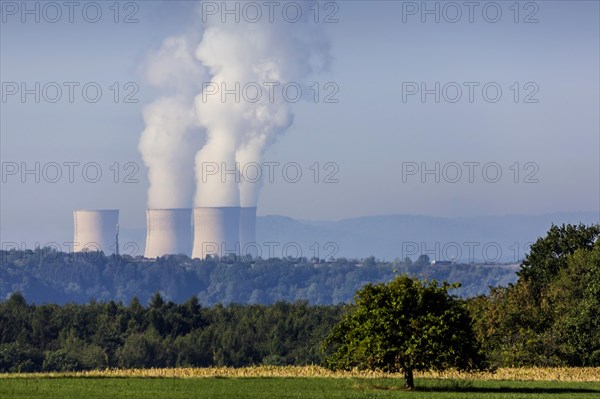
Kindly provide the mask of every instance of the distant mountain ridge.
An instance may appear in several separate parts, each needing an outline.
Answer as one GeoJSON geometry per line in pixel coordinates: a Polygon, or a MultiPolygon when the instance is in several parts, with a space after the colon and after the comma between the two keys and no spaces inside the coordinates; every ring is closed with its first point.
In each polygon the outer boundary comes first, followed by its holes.
{"type": "Polygon", "coordinates": [[[578,212],[576,213],[557,213],[538,215],[519,215],[464,217],[451,218],[420,215],[387,215],[356,217],[334,221],[302,221],[283,216],[273,215],[259,217],[257,221],[257,242],[262,243],[278,243],[279,247],[299,245],[303,256],[311,257],[316,254],[316,242],[322,257],[332,251],[324,248],[329,243],[333,243],[339,249],[333,256],[339,257],[360,258],[372,256],[382,259],[391,260],[408,256],[414,259],[422,254],[427,254],[431,259],[452,260],[463,262],[499,262],[516,263],[524,257],[527,247],[538,238],[544,235],[552,224],[583,223],[587,225],[600,223],[600,212],[578,212]]]}

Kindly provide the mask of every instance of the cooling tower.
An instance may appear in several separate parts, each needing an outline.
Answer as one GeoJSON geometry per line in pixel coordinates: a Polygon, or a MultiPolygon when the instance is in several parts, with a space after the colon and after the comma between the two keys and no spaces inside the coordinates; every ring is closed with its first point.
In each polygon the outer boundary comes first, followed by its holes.
{"type": "Polygon", "coordinates": [[[240,223],[239,227],[240,241],[240,246],[243,251],[244,248],[248,248],[251,246],[248,244],[256,244],[256,215],[257,207],[241,207],[240,210],[240,223]]]}
{"type": "Polygon", "coordinates": [[[106,256],[117,252],[117,235],[119,210],[76,210],[74,213],[74,245],[73,252],[92,251],[103,251],[106,256]]]}
{"type": "Polygon", "coordinates": [[[199,258],[204,259],[208,255],[216,255],[223,256],[231,253],[240,254],[239,242],[240,207],[203,207],[194,209],[194,242],[192,254],[192,258],[199,258]]]}
{"type": "Polygon", "coordinates": [[[145,258],[154,258],[171,254],[183,254],[189,256],[191,255],[192,240],[191,219],[192,212],[191,209],[147,209],[147,232],[145,254],[145,258]]]}

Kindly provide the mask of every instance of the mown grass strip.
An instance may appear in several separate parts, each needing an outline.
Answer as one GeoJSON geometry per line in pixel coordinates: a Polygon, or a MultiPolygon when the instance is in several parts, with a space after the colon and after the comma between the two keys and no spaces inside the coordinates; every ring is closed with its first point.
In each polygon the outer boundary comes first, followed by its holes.
{"type": "Polygon", "coordinates": [[[520,399],[600,399],[600,383],[529,381],[501,381],[417,379],[415,391],[404,391],[401,380],[386,378],[250,378],[136,378],[74,378],[16,378],[0,380],[0,398],[23,399],[117,399],[187,399],[192,398],[305,399],[347,399],[370,398],[423,399],[499,399],[503,398],[520,399]]]}

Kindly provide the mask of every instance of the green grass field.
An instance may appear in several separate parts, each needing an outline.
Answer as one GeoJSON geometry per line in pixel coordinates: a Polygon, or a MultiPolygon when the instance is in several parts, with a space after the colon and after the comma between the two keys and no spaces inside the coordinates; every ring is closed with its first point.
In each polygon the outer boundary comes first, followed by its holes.
{"type": "Polygon", "coordinates": [[[600,398],[600,383],[594,382],[503,381],[416,379],[416,390],[408,392],[401,389],[403,380],[387,378],[288,378],[272,377],[250,378],[166,378],[110,377],[90,378],[71,377],[47,378],[33,377],[29,378],[0,378],[0,399],[30,399],[34,398],[55,399],[99,399],[122,398],[128,399],[197,398],[305,398],[309,399],[326,398],[423,398],[431,399],[442,398],[512,398],[536,398],[585,399],[600,398]]]}

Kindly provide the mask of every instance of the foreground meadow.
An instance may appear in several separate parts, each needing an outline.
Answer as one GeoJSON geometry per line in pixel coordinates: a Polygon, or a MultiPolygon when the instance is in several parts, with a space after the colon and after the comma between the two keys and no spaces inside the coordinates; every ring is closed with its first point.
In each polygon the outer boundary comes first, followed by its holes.
{"type": "Polygon", "coordinates": [[[421,373],[416,376],[416,389],[411,391],[402,390],[403,382],[401,376],[375,373],[348,373],[332,372],[319,367],[251,367],[236,369],[232,368],[124,370],[112,370],[71,373],[0,374],[0,398],[88,399],[101,398],[182,398],[383,398],[525,398],[529,399],[540,398],[580,399],[600,398],[600,369],[501,369],[494,373],[465,374],[449,372],[443,373],[421,373]]]}

